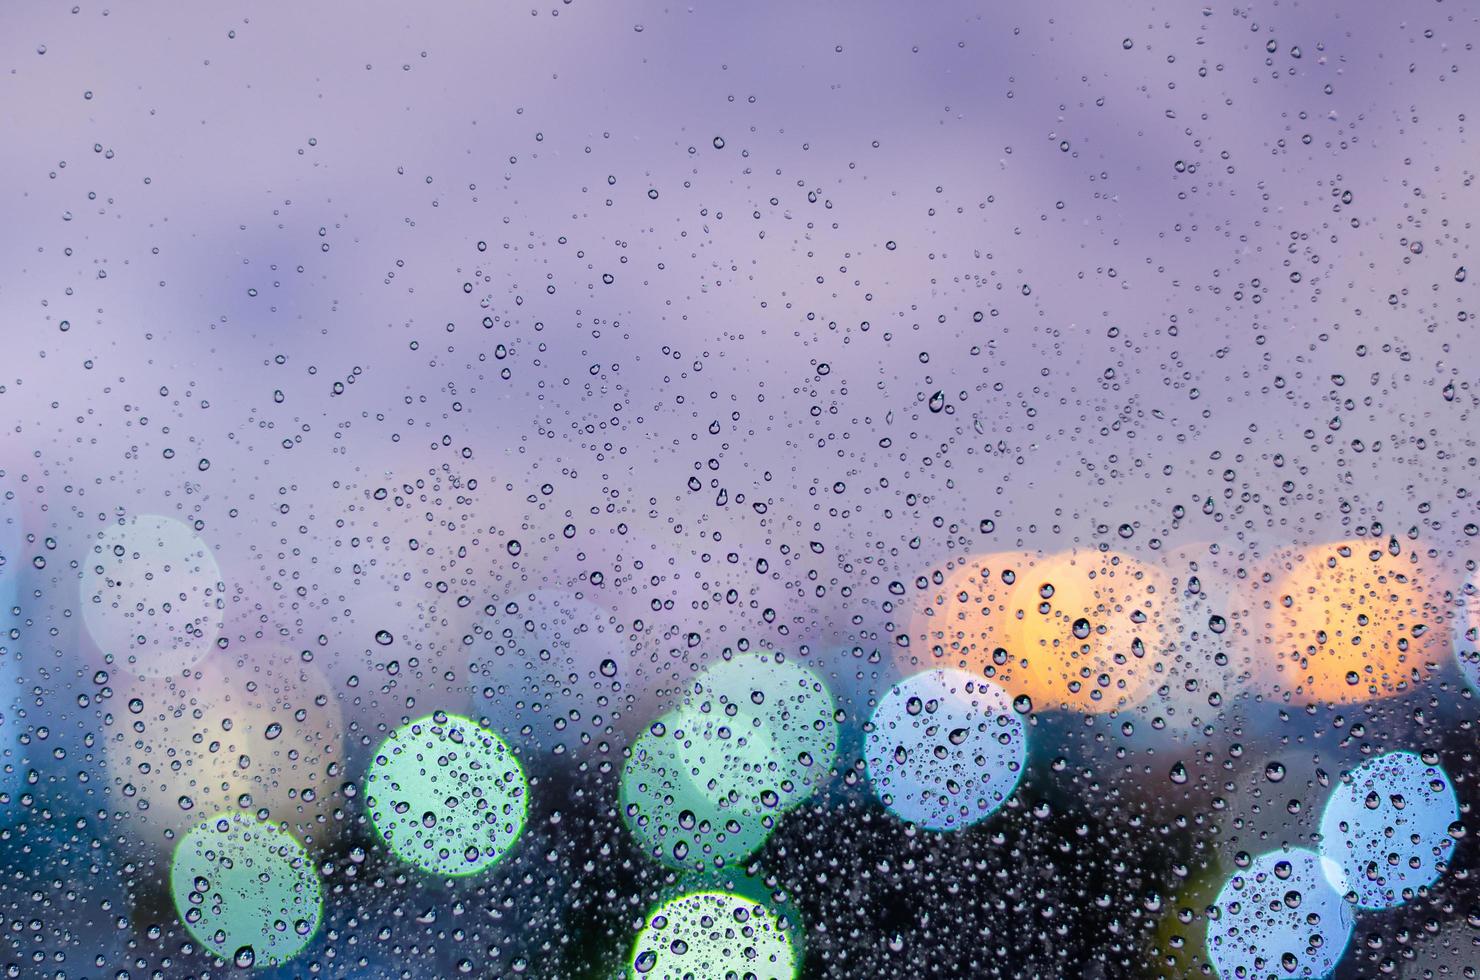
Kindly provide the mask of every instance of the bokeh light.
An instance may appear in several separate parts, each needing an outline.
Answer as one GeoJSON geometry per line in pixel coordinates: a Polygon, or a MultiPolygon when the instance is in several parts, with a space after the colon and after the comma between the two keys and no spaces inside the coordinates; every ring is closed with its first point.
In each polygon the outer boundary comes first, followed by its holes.
{"type": "Polygon", "coordinates": [[[1393,696],[1412,690],[1449,654],[1449,631],[1442,605],[1443,591],[1434,572],[1419,560],[1419,556],[1394,539],[1352,539],[1295,552],[1267,592],[1271,597],[1262,641],[1264,682],[1304,703],[1348,703],[1393,696]]]}
{"type": "Polygon", "coordinates": [[[528,805],[528,784],[522,768],[512,751],[497,734],[464,717],[438,713],[405,724],[385,740],[376,753],[365,781],[366,808],[376,829],[397,856],[427,872],[445,876],[461,876],[477,873],[497,862],[515,844],[524,826],[528,805]]]}
{"type": "Polygon", "coordinates": [[[1354,921],[1352,909],[1326,881],[1319,857],[1310,850],[1295,848],[1264,853],[1230,877],[1215,899],[1206,942],[1209,959],[1221,980],[1258,980],[1328,976],[1340,960],[1351,937],[1354,921]]]}
{"type": "Polygon", "coordinates": [[[708,666],[696,679],[684,703],[691,734],[698,744],[726,744],[741,733],[755,737],[768,753],[757,761],[764,773],[762,794],[775,793],[775,805],[786,809],[810,795],[817,783],[826,778],[837,748],[838,730],[832,697],[825,683],[813,670],[797,662],[762,653],[738,654],[708,666]]]}
{"type": "Polygon", "coordinates": [[[759,788],[766,783],[762,773],[774,750],[764,731],[743,733],[705,759],[699,759],[690,732],[701,724],[693,711],[680,709],[663,716],[636,740],[622,774],[618,803],[627,826],[646,854],[671,867],[695,870],[720,869],[738,864],[760,847],[770,834],[781,811],[761,805],[759,788]]]}
{"type": "Polygon", "coordinates": [[[983,820],[997,810],[1012,793],[1023,774],[1027,751],[1026,727],[1013,709],[1007,694],[995,684],[957,670],[937,669],[908,677],[886,692],[874,714],[866,739],[867,768],[876,792],[889,810],[901,818],[933,830],[957,830],[983,820]]]}
{"type": "Polygon", "coordinates": [[[1028,697],[1036,710],[1058,709],[1103,713],[1140,701],[1155,684],[1154,666],[1163,654],[1171,587],[1164,571],[1116,552],[1076,549],[1044,557],[1018,551],[975,556],[944,579],[912,617],[910,664],[944,666],[986,675],[1016,697],[1028,697]]]}
{"type": "Polygon", "coordinates": [[[1321,852],[1328,881],[1341,894],[1350,895],[1358,906],[1370,909],[1390,908],[1405,903],[1442,875],[1456,842],[1453,826],[1460,816],[1453,784],[1442,767],[1412,752],[1399,751],[1366,761],[1350,773],[1331,793],[1321,817],[1321,852]]]}
{"type": "Polygon", "coordinates": [[[129,846],[146,849],[172,846],[174,838],[205,814],[238,807],[292,827],[305,840],[314,844],[336,826],[330,819],[339,783],[331,774],[343,760],[343,723],[335,693],[317,669],[291,652],[264,645],[241,654],[217,650],[177,676],[124,679],[115,696],[119,724],[105,744],[107,767],[113,783],[130,803],[129,846]]]}
{"type": "Polygon", "coordinates": [[[634,980],[696,980],[706,978],[744,977],[756,980],[792,980],[796,973],[796,954],[787,922],[763,905],[740,896],[720,891],[697,891],[666,901],[650,914],[634,942],[628,974],[634,980]]]}
{"type": "Polygon", "coordinates": [[[695,679],[678,706],[652,723],[638,739],[623,772],[619,803],[629,828],[651,856],[676,868],[717,869],[740,862],[766,841],[781,815],[807,798],[829,773],[839,733],[831,694],[817,674],[802,664],[761,653],[739,653],[706,667],[695,679]]]}
{"type": "Polygon", "coordinates": [[[209,546],[190,527],[170,517],[142,515],[104,529],[82,560],[80,595],[84,623],[108,662],[143,676],[158,676],[180,671],[196,662],[213,648],[224,621],[224,589],[219,568],[209,546]]]}
{"type": "MultiPolygon", "coordinates": [[[[943,569],[931,569],[917,580],[914,587],[922,590],[907,609],[909,624],[907,640],[896,659],[903,671],[914,672],[922,668],[943,667],[980,671],[992,662],[993,651],[1004,646],[1008,637],[1009,599],[1018,584],[1020,574],[1036,561],[1035,554],[1025,551],[1003,551],[972,555],[943,569]]],[[[905,587],[902,583],[896,588],[903,595],[905,587]]]]}
{"type": "Polygon", "coordinates": [[[242,813],[210,817],[185,834],[176,849],[170,872],[170,888],[176,910],[192,936],[217,956],[241,967],[278,965],[292,958],[312,939],[321,918],[322,890],[313,863],[298,840],[270,824],[257,822],[242,813]]]}
{"type": "Polygon", "coordinates": [[[1161,632],[1168,643],[1163,656],[1152,667],[1154,681],[1144,698],[1134,705],[1134,732],[1126,737],[1140,744],[1187,742],[1215,738],[1220,730],[1241,717],[1245,709],[1240,676],[1248,667],[1249,595],[1238,575],[1239,563],[1214,543],[1204,542],[1163,549],[1157,563],[1166,576],[1171,596],[1161,632]]]}

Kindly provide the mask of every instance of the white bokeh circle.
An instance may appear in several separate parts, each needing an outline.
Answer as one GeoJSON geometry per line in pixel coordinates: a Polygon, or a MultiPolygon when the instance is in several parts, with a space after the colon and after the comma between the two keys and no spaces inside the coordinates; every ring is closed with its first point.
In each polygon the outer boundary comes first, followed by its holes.
{"type": "Polygon", "coordinates": [[[910,676],[892,687],[879,702],[866,737],[867,768],[877,794],[888,809],[902,819],[934,830],[957,830],[983,820],[997,810],[1013,792],[1024,771],[1027,748],[1026,731],[1006,692],[995,684],[960,670],[937,669],[910,676]]]}
{"type": "Polygon", "coordinates": [[[213,648],[224,622],[224,590],[220,570],[209,546],[188,525],[169,517],[142,515],[102,530],[84,556],[80,587],[83,619],[90,634],[109,661],[139,676],[159,676],[176,673],[194,664],[213,648]]]}

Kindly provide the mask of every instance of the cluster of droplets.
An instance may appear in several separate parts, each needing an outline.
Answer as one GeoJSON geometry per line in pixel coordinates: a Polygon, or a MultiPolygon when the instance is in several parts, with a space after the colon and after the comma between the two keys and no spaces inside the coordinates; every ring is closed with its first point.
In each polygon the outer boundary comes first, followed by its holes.
{"type": "Polygon", "coordinates": [[[706,668],[694,680],[677,707],[652,722],[634,744],[621,780],[620,809],[628,826],[650,856],[674,868],[701,871],[737,866],[765,842],[783,814],[801,804],[830,772],[840,732],[832,696],[821,679],[809,667],[764,653],[740,653],[706,668]]]}
{"type": "Polygon", "coordinates": [[[939,669],[913,675],[893,686],[880,700],[867,730],[866,755],[869,775],[882,803],[893,813],[920,826],[938,830],[959,830],[992,815],[1011,795],[1023,775],[1027,754],[1026,726],[1000,686],[962,671],[939,669]]]}
{"type": "MultiPolygon", "coordinates": [[[[497,863],[521,836],[527,811],[528,787],[522,767],[499,735],[464,717],[437,713],[402,725],[386,739],[375,754],[365,780],[366,809],[379,836],[397,857],[428,874],[451,877],[475,874],[497,863]]],[[[169,883],[177,912],[191,935],[217,956],[242,967],[279,965],[300,953],[314,937],[322,917],[323,892],[312,861],[298,838],[272,823],[236,811],[212,816],[193,826],[176,844],[169,883]]]]}
{"type": "Polygon", "coordinates": [[[1220,977],[1323,977],[1335,970],[1351,938],[1357,910],[1377,911],[1394,908],[1419,896],[1443,874],[1460,832],[1458,802],[1449,778],[1436,760],[1400,750],[1368,761],[1344,776],[1325,803],[1317,849],[1286,848],[1259,855],[1227,880],[1212,906],[1206,944],[1208,958],[1220,977]]]}
{"type": "MultiPolygon", "coordinates": [[[[789,813],[804,804],[829,779],[839,747],[841,715],[824,680],[807,665],[773,652],[728,651],[688,681],[673,708],[652,721],[634,743],[620,777],[619,810],[634,839],[651,858],[679,873],[682,890],[647,917],[632,946],[631,973],[645,978],[720,975],[742,969],[756,976],[790,977],[797,963],[792,920],[742,893],[725,873],[745,866],[789,813]]],[[[1214,905],[1206,941],[1209,960],[1222,977],[1328,974],[1348,944],[1356,910],[1381,910],[1412,900],[1441,875],[1460,831],[1455,793],[1437,760],[1400,751],[1372,760],[1348,775],[1326,803],[1318,850],[1286,849],[1248,860],[1225,884],[1214,905]]],[[[883,693],[865,727],[864,757],[870,784],[882,805],[899,819],[932,831],[951,832],[985,821],[1012,797],[1027,767],[1029,695],[1008,692],[1033,680],[1034,662],[995,658],[986,676],[946,666],[909,675],[883,693]]],[[[529,784],[515,751],[494,731],[467,716],[438,712],[398,726],[376,750],[364,780],[365,807],[373,828],[394,856],[428,874],[449,878],[482,873],[499,862],[519,842],[529,810],[529,784]]],[[[301,952],[318,932],[324,895],[303,841],[261,809],[255,814],[217,809],[179,834],[170,871],[170,890],[186,930],[212,953],[241,967],[279,965],[301,952]]],[[[112,664],[121,656],[135,687],[173,683],[181,663],[205,677],[222,667],[209,659],[224,616],[219,571],[206,545],[189,527],[167,518],[141,517],[101,534],[82,580],[85,622],[112,664]]],[[[1158,628],[1138,612],[1135,592],[1166,593],[1164,584],[1131,563],[1097,557],[1080,570],[1071,556],[1034,579],[1003,574],[1002,589],[1048,623],[1062,621],[1075,643],[1114,647],[1079,609],[1127,608],[1133,647],[1158,628]]],[[[588,660],[601,645],[576,651],[604,627],[599,615],[560,611],[528,620],[555,623],[552,636],[530,646],[588,660]]],[[[1349,586],[1367,556],[1345,547],[1287,590],[1295,596],[1349,586]]],[[[267,719],[239,735],[242,750],[269,754],[284,727],[267,719]]],[[[139,738],[119,749],[122,771],[144,769],[153,743],[139,738]]],[[[167,712],[152,720],[154,741],[191,742],[190,732],[171,729],[167,712]]],[[[991,588],[983,565],[954,585],[961,596],[991,588]]],[[[1019,618],[1010,639],[1025,650],[1048,645],[1019,618]]],[[[1058,706],[1100,707],[1072,687],[1058,706]]],[[[129,697],[129,714],[142,715],[146,697],[129,697]]],[[[189,815],[198,803],[182,795],[177,812],[189,815]]],[[[963,633],[953,639],[963,651],[976,642],[963,633]]],[[[190,763],[209,767],[215,749],[190,763]]],[[[379,630],[376,644],[393,643],[391,632],[379,630]]]]}
{"type": "MultiPolygon", "coordinates": [[[[620,806],[625,823],[652,858],[702,883],[745,861],[763,845],[783,815],[806,800],[828,774],[839,734],[832,698],[822,680],[808,668],[771,654],[745,653],[729,656],[699,673],[676,708],[656,719],[638,740],[623,773],[620,806]]],[[[866,758],[871,784],[883,805],[900,819],[931,830],[957,831],[989,817],[1009,798],[1023,775],[1028,750],[1024,723],[1001,686],[959,670],[932,670],[903,679],[882,698],[866,728],[866,758]]],[[[654,912],[633,947],[632,973],[660,977],[719,976],[742,965],[758,976],[791,977],[793,954],[782,920],[741,896],[715,891],[690,891],[654,912]]]]}

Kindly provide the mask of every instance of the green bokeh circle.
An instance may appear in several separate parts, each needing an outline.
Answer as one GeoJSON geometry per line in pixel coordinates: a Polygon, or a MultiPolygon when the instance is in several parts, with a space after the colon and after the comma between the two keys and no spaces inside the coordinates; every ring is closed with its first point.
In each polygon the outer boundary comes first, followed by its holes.
{"type": "Polygon", "coordinates": [[[436,713],[401,726],[380,745],[366,777],[366,807],[373,824],[395,855],[425,871],[444,876],[461,876],[477,873],[497,862],[513,846],[523,829],[527,813],[528,785],[523,769],[510,748],[498,735],[464,716],[436,713]]]}
{"type": "Polygon", "coordinates": [[[824,682],[808,667],[763,653],[746,653],[712,664],[699,675],[684,702],[691,734],[698,743],[727,742],[748,733],[753,746],[766,746],[765,764],[756,774],[777,797],[773,804],[789,810],[806,799],[829,774],[839,738],[833,699],[824,682]]]}
{"type": "Polygon", "coordinates": [[[699,891],[679,896],[658,906],[635,938],[627,975],[632,980],[689,980],[693,978],[754,977],[758,980],[794,980],[797,956],[786,922],[763,905],[741,896],[718,891],[699,891]]]}
{"type": "Polygon", "coordinates": [[[839,738],[832,697],[816,673],[797,663],[777,660],[770,654],[747,653],[713,664],[697,676],[678,707],[656,720],[637,740],[622,775],[618,804],[627,825],[648,855],[673,868],[710,872],[737,865],[762,846],[784,813],[803,802],[829,774],[839,738]]]}
{"type": "Polygon", "coordinates": [[[738,864],[765,843],[780,813],[762,805],[759,766],[770,747],[769,742],[747,734],[727,749],[714,748],[707,753],[693,742],[689,714],[681,708],[664,716],[637,740],[622,775],[618,801],[625,821],[648,855],[671,867],[696,871],[716,870],[738,864]]]}
{"type": "Polygon", "coordinates": [[[322,918],[322,889],[306,849],[292,834],[239,813],[209,818],[187,832],[176,847],[169,876],[174,906],[190,934],[217,956],[241,965],[274,966],[293,958],[310,942],[322,918]]]}

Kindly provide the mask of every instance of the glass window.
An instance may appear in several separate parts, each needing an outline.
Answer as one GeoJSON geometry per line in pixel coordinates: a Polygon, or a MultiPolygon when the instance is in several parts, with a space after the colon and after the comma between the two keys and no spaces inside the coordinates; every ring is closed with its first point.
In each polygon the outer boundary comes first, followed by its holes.
{"type": "Polygon", "coordinates": [[[92,4],[11,4],[0,47],[0,974],[18,978],[513,978],[693,980],[828,978],[1448,978],[1480,971],[1474,812],[1480,653],[1475,247],[1477,12],[1472,3],[758,3],[92,4]]]}

